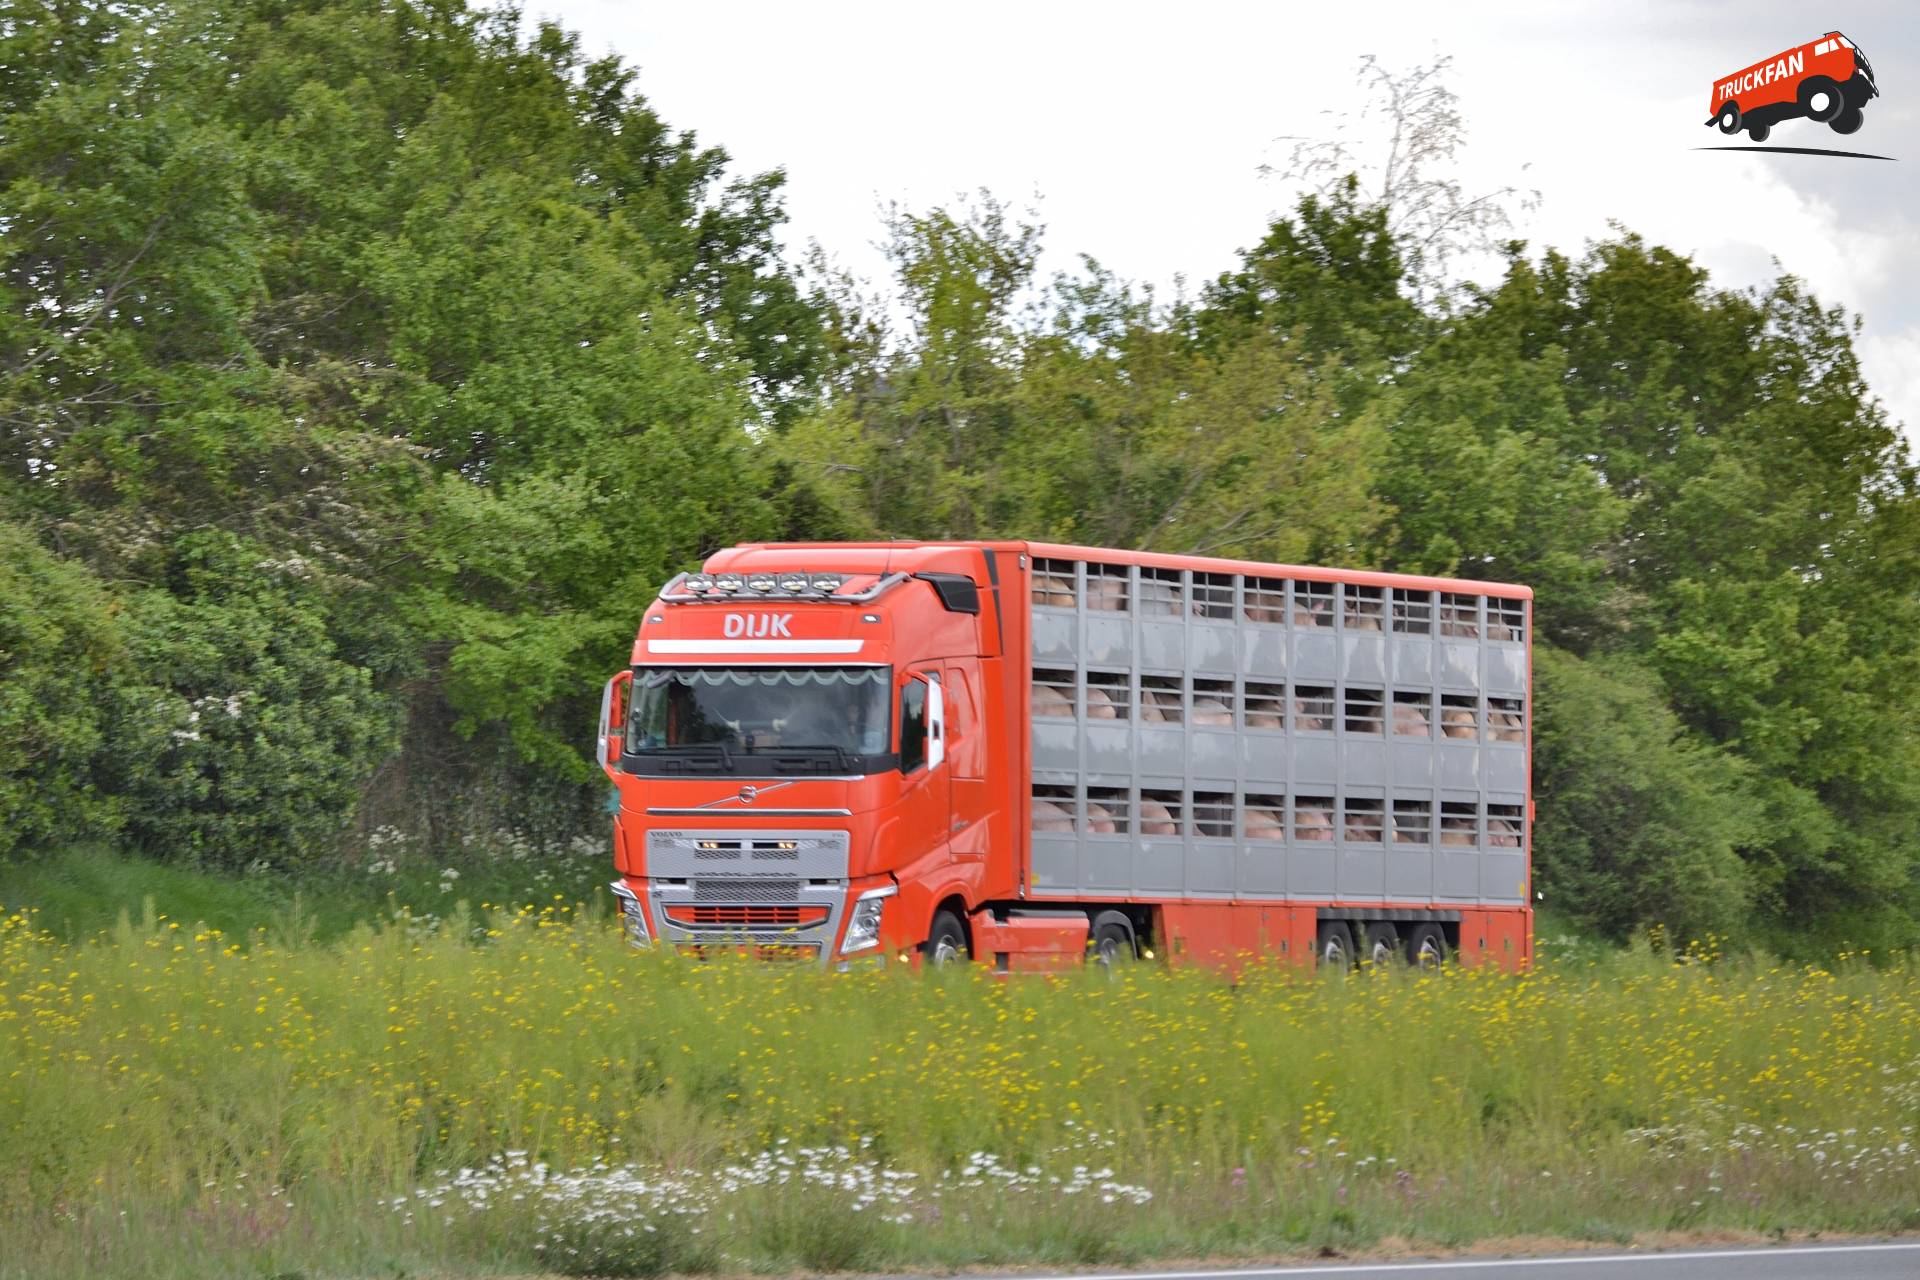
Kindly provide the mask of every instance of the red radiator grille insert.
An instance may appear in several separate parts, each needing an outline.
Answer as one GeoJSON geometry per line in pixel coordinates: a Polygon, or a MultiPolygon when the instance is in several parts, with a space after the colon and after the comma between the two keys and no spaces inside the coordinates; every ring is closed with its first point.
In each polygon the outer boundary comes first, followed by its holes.
{"type": "Polygon", "coordinates": [[[803,927],[820,924],[826,920],[829,909],[823,905],[674,905],[664,908],[669,922],[682,926],[715,928],[728,927],[748,928],[803,927]]]}

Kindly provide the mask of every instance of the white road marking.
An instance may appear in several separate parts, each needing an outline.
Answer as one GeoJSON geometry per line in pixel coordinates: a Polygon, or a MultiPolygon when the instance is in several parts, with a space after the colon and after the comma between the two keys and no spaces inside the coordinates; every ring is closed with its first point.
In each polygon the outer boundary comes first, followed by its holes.
{"type": "Polygon", "coordinates": [[[1802,1257],[1846,1253],[1883,1252],[1920,1252],[1920,1242],[1811,1246],[1759,1246],[1737,1249],[1709,1250],[1683,1250],[1527,1258],[1458,1259],[1396,1263],[1319,1264],[1309,1262],[1262,1268],[1025,1276],[1017,1280],[1235,1280],[1241,1278],[1288,1276],[1357,1275],[1422,1271],[1435,1272],[1518,1267],[1579,1266],[1632,1263],[1674,1263],[1741,1258],[1802,1257]]]}

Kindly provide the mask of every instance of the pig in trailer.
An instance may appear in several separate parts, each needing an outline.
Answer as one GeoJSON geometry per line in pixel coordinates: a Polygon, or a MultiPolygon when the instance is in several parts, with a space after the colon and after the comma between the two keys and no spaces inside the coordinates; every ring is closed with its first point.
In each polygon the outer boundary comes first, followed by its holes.
{"type": "Polygon", "coordinates": [[[603,696],[598,758],[618,790],[614,889],[631,939],[693,949],[725,947],[841,965],[878,956],[938,963],[975,959],[1007,972],[1145,957],[1237,967],[1256,955],[1343,968],[1355,963],[1531,963],[1530,590],[1522,586],[1019,542],[744,545],[667,584],[640,624],[629,668],[612,677],[603,696]]]}

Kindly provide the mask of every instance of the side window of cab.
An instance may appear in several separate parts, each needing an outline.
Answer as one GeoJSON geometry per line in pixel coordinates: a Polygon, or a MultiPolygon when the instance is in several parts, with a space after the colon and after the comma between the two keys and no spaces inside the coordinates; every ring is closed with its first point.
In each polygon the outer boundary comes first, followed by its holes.
{"type": "Polygon", "coordinates": [[[899,754],[901,771],[904,776],[923,766],[927,759],[928,726],[927,709],[927,684],[923,679],[914,678],[907,681],[901,690],[900,739],[899,754]]]}

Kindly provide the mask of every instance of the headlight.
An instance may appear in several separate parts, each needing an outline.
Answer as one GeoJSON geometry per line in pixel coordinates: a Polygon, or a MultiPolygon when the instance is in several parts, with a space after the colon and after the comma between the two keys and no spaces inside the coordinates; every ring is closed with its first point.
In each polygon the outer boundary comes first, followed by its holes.
{"type": "Polygon", "coordinates": [[[630,944],[636,947],[645,947],[651,943],[643,905],[637,895],[622,881],[614,881],[610,886],[619,903],[623,921],[623,927],[630,944]]]}
{"type": "Polygon", "coordinates": [[[757,593],[766,593],[771,591],[776,583],[773,575],[765,573],[750,574],[746,579],[746,585],[748,589],[757,593]]]}
{"type": "Polygon", "coordinates": [[[807,575],[800,573],[792,573],[781,576],[778,586],[783,593],[798,594],[808,590],[809,582],[807,575]]]}
{"type": "Polygon", "coordinates": [[[714,588],[714,580],[707,574],[693,574],[684,579],[683,586],[686,591],[697,594],[706,593],[714,588]]]}
{"type": "Polygon", "coordinates": [[[862,894],[853,907],[841,949],[841,954],[849,954],[878,946],[884,901],[898,893],[897,886],[888,885],[862,894]]]}
{"type": "Polygon", "coordinates": [[[824,594],[830,594],[842,585],[843,580],[839,575],[831,574],[815,574],[811,580],[811,585],[813,589],[824,594]]]}
{"type": "Polygon", "coordinates": [[[734,573],[723,573],[715,577],[714,582],[715,589],[724,593],[734,593],[741,590],[743,583],[741,575],[734,573]]]}

